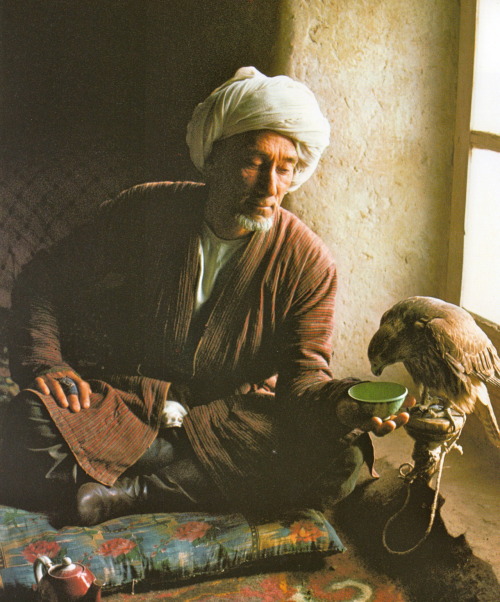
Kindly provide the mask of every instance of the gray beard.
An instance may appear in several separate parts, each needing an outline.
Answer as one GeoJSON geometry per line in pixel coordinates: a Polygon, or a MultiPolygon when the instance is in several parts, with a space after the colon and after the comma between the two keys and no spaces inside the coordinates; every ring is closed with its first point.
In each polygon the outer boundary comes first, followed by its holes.
{"type": "Polygon", "coordinates": [[[237,214],[237,221],[238,225],[248,231],[253,232],[257,232],[264,233],[269,231],[273,225],[274,219],[273,217],[258,219],[260,220],[253,219],[243,214],[237,214]]]}

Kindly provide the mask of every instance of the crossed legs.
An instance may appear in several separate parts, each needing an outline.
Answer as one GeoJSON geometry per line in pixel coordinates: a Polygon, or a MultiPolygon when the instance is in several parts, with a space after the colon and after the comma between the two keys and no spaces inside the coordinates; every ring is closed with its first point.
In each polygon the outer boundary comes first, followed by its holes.
{"type": "MultiPolygon", "coordinates": [[[[0,503],[49,512],[59,524],[76,524],[91,525],[122,515],[146,512],[167,512],[200,510],[235,511],[214,484],[197,459],[183,430],[165,428],[138,462],[131,467],[110,487],[98,483],[90,478],[78,465],[71,451],[53,423],[42,402],[30,391],[22,391],[11,403],[6,419],[0,461],[0,503]]],[[[350,493],[354,488],[364,455],[357,446],[350,446],[331,461],[325,473],[318,479],[312,492],[297,492],[278,506],[286,506],[288,502],[294,506],[317,502],[324,492],[329,501],[338,501],[350,493]]]]}

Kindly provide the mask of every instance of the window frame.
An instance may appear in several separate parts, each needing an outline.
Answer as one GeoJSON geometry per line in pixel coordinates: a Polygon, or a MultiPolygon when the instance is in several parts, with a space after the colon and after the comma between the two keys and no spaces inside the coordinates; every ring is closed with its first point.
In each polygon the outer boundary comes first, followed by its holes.
{"type": "MultiPolygon", "coordinates": [[[[457,305],[461,305],[462,271],[463,266],[467,185],[470,156],[473,148],[485,149],[500,152],[500,135],[473,130],[471,128],[471,115],[476,35],[476,25],[478,6],[478,0],[461,0],[460,10],[457,98],[453,162],[453,171],[448,258],[446,285],[446,299],[457,305]]],[[[491,322],[480,316],[473,314],[476,321],[489,337],[496,348],[500,350],[500,325],[491,322]]],[[[500,386],[489,385],[490,394],[495,403],[500,404],[500,386]]]]}

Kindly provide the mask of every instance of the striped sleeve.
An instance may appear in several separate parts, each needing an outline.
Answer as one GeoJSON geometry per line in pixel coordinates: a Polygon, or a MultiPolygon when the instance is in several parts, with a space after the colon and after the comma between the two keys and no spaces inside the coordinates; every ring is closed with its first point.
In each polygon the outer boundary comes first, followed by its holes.
{"type": "Polygon", "coordinates": [[[280,338],[280,364],[277,391],[278,397],[295,398],[303,396],[310,388],[332,380],[330,365],[332,344],[336,282],[336,270],[331,265],[308,290],[303,290],[291,307],[283,326],[280,338]]]}
{"type": "Polygon", "coordinates": [[[15,284],[12,294],[12,307],[9,328],[9,349],[10,371],[13,379],[22,388],[29,386],[35,377],[48,372],[61,370],[72,369],[63,359],[60,346],[58,321],[56,317],[55,302],[52,292],[52,279],[45,266],[46,254],[41,254],[24,269],[15,284]]]}

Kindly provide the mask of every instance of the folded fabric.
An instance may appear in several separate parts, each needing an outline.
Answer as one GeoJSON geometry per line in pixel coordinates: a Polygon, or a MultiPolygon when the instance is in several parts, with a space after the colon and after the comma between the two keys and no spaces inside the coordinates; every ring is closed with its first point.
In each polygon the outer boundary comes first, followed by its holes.
{"type": "Polygon", "coordinates": [[[324,555],[342,552],[344,548],[334,529],[322,513],[310,509],[287,512],[274,519],[251,524],[242,514],[217,515],[202,513],[181,513],[133,515],[112,520],[93,527],[65,527],[58,530],[52,527],[45,515],[0,505],[0,596],[7,600],[20,600],[24,593],[29,594],[35,584],[33,564],[38,555],[48,556],[56,565],[66,556],[88,567],[98,579],[104,582],[103,591],[141,583],[153,586],[175,583],[197,577],[215,577],[229,571],[254,565],[263,568],[262,560],[303,555],[324,555]]]}

